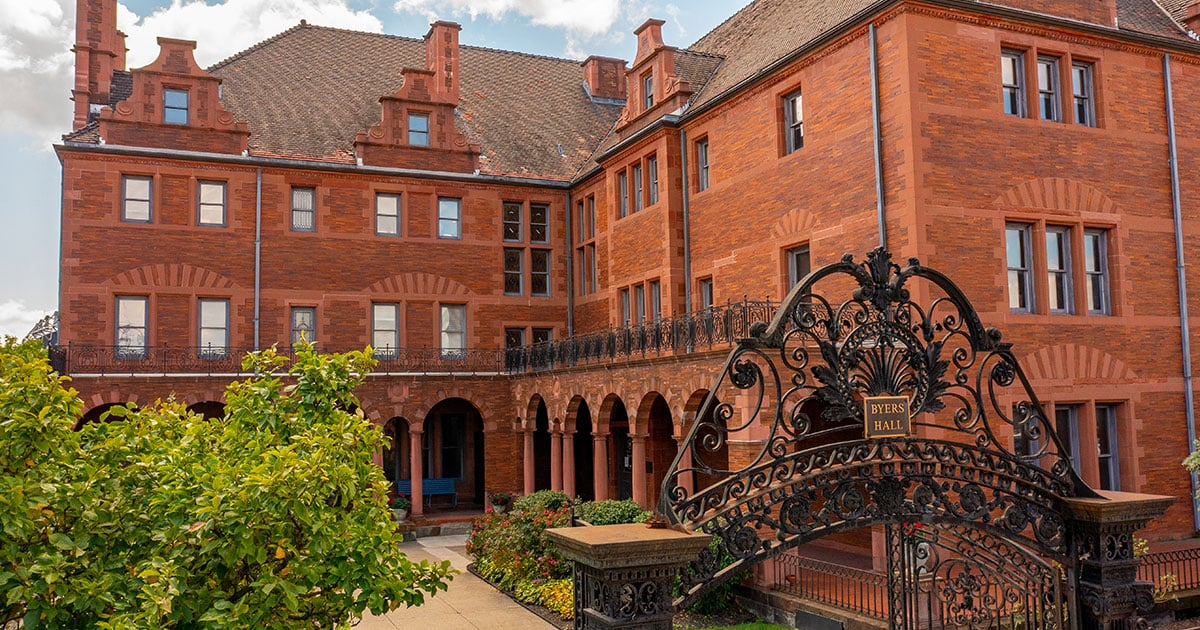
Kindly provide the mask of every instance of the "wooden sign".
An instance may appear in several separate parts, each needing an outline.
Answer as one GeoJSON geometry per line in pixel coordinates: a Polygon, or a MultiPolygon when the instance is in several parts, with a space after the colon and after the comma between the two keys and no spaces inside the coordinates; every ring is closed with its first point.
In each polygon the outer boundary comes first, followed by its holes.
{"type": "Polygon", "coordinates": [[[867,439],[892,437],[907,437],[910,433],[909,402],[908,398],[904,396],[877,396],[863,398],[865,423],[864,428],[864,434],[867,439]]]}

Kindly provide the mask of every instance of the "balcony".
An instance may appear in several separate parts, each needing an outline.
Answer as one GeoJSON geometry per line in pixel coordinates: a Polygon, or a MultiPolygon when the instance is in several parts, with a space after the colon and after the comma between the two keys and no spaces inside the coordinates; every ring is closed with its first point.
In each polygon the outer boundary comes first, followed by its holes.
{"type": "MultiPolygon", "coordinates": [[[[681,355],[727,347],[750,334],[750,328],[756,322],[768,322],[779,306],[775,302],[744,300],[691,313],[520,348],[446,351],[436,348],[377,349],[375,374],[414,375],[464,374],[475,375],[514,374],[658,357],[681,355]]],[[[99,376],[169,375],[174,376],[245,376],[253,373],[243,367],[242,357],[254,348],[189,347],[185,346],[130,347],[71,344],[49,346],[50,362],[61,374],[99,376]]],[[[358,348],[334,348],[318,343],[318,349],[324,352],[344,351],[358,348]]],[[[289,348],[276,348],[279,355],[290,356],[293,351],[289,348]]]]}

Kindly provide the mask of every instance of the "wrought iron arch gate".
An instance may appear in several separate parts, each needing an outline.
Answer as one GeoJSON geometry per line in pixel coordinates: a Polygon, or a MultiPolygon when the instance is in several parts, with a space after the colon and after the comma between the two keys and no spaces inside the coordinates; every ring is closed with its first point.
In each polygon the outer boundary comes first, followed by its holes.
{"type": "Polygon", "coordinates": [[[714,535],[714,547],[681,571],[682,593],[674,603],[682,607],[753,563],[806,542],[851,529],[881,525],[886,540],[890,627],[972,627],[1125,627],[1148,602],[1148,585],[1133,583],[1132,532],[1154,515],[1108,532],[1072,517],[1072,499],[1102,499],[1073,470],[1068,456],[1010,348],[995,328],[985,328],[962,291],[946,276],[911,259],[902,269],[880,248],[859,264],[850,256],[809,274],[791,291],[773,321],[756,325],[732,352],[663,482],[659,510],[671,524],[714,535]],[[894,437],[866,438],[863,399],[883,395],[906,399],[908,432],[894,437]],[[730,440],[762,447],[718,467],[714,457],[730,440]],[[845,302],[833,303],[816,288],[853,291],[845,302]],[[1106,574],[1101,555],[1120,567],[1106,574]],[[705,488],[690,489],[698,479],[715,480],[705,488]]]}

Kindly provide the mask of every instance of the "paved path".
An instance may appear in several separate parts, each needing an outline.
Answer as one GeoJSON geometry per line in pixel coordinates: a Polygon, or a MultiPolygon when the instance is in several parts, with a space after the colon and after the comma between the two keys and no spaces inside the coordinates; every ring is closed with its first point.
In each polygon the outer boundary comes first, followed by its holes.
{"type": "Polygon", "coordinates": [[[414,629],[419,630],[548,630],[554,627],[467,571],[469,560],[465,554],[465,534],[424,538],[403,544],[401,548],[411,560],[418,561],[426,559],[433,561],[449,560],[454,568],[462,572],[454,576],[447,591],[442,591],[419,607],[398,609],[384,616],[367,616],[356,628],[362,630],[414,629]]]}

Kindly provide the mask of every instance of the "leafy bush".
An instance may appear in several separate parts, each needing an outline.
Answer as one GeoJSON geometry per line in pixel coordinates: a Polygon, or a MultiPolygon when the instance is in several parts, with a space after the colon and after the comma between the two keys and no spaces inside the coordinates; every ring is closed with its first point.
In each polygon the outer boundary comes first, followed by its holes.
{"type": "Polygon", "coordinates": [[[467,552],[476,559],[476,570],[487,579],[508,591],[514,591],[520,581],[557,579],[570,576],[570,565],[560,556],[544,534],[545,529],[568,526],[569,522],[569,511],[566,507],[553,510],[538,510],[526,509],[502,514],[490,513],[476,519],[467,542],[467,552]]]}
{"type": "Polygon", "coordinates": [[[71,429],[83,405],[50,368],[39,343],[17,344],[11,338],[0,345],[0,465],[0,508],[5,533],[0,543],[0,625],[20,619],[25,627],[184,628],[303,628],[343,626],[368,609],[377,614],[403,605],[417,605],[448,583],[449,564],[410,563],[396,545],[402,541],[386,509],[387,484],[371,456],[382,447],[383,434],[362,416],[345,412],[355,403],[352,392],[374,365],[366,352],[321,356],[305,347],[281,378],[286,360],[270,351],[248,356],[243,365],[261,376],[230,385],[226,393],[227,418],[206,421],[172,400],[143,409],[115,406],[107,417],[121,421],[91,423],[76,432],[71,429]]]}
{"type": "Polygon", "coordinates": [[[561,492],[549,490],[541,490],[513,500],[513,508],[517,511],[554,511],[570,505],[572,501],[567,495],[561,492]]]}
{"type": "Polygon", "coordinates": [[[592,525],[607,525],[644,522],[652,516],[652,512],[642,510],[633,500],[606,500],[595,502],[584,502],[577,505],[575,510],[577,517],[592,525]]]}

